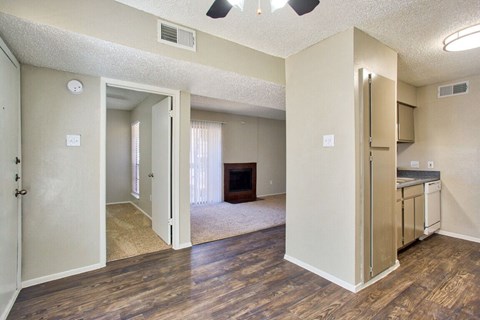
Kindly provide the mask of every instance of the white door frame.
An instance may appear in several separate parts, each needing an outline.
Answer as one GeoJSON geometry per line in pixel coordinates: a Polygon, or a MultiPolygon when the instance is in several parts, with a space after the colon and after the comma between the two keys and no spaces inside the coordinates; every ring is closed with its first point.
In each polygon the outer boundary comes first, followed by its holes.
{"type": "Polygon", "coordinates": [[[172,155],[172,204],[173,226],[172,231],[173,235],[172,240],[172,245],[174,249],[181,249],[179,223],[180,219],[179,212],[179,194],[180,168],[179,164],[180,148],[180,91],[149,85],[108,78],[101,77],[101,97],[100,120],[101,125],[100,132],[100,229],[100,261],[102,265],[106,265],[106,91],[107,85],[113,87],[168,96],[172,96],[173,121],[172,144],[173,142],[172,155]]]}
{"type": "MultiPolygon", "coordinates": [[[[18,228],[17,233],[17,268],[16,291],[6,310],[4,315],[0,309],[0,318],[7,317],[19,293],[22,288],[22,277],[21,279],[22,271],[22,205],[21,196],[18,201],[17,215],[18,219],[17,224],[18,228]]],[[[3,51],[10,61],[19,69],[20,69],[20,64],[16,58],[1,37],[0,39],[0,50],[3,51]]],[[[18,107],[18,116],[19,121],[18,132],[18,148],[17,153],[18,157],[22,160],[21,135],[21,87],[19,91],[18,101],[20,105],[18,107]]],[[[23,177],[22,170],[22,163],[18,167],[18,173],[21,178],[23,177]]],[[[21,189],[22,181],[21,179],[17,186],[21,189]]],[[[18,71],[20,74],[20,70],[18,71]]]]}

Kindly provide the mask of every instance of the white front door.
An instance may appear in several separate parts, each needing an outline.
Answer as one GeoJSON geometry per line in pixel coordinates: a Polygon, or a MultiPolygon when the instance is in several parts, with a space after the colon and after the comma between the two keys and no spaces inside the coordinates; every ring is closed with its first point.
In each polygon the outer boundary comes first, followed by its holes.
{"type": "Polygon", "coordinates": [[[21,188],[20,177],[21,172],[20,153],[20,68],[18,63],[0,38],[0,146],[0,254],[0,318],[6,317],[15,297],[20,285],[20,221],[20,214],[21,196],[14,195],[21,188]]]}
{"type": "Polygon", "coordinates": [[[172,122],[170,114],[172,109],[172,97],[168,97],[152,107],[152,171],[153,175],[152,180],[152,228],[167,244],[171,244],[171,239],[172,227],[170,222],[172,217],[171,205],[172,201],[171,194],[171,183],[172,174],[171,165],[172,143],[171,145],[172,122]]]}

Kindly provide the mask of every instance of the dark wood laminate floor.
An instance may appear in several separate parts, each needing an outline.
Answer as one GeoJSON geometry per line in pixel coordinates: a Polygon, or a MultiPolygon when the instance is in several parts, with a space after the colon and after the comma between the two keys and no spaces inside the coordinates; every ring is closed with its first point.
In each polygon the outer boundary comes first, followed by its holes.
{"type": "Polygon", "coordinates": [[[400,254],[401,267],[391,275],[357,294],[353,294],[324,279],[283,260],[284,250],[285,227],[277,227],[246,235],[196,246],[192,248],[178,251],[170,250],[113,262],[104,269],[40,285],[22,290],[8,319],[297,319],[480,319],[480,244],[436,235],[400,254]]]}

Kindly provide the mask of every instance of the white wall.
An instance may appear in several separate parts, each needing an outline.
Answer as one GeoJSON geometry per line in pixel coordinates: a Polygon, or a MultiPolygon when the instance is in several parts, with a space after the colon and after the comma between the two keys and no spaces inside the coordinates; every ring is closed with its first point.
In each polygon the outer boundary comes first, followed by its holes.
{"type": "Polygon", "coordinates": [[[131,111],[130,123],[140,121],[140,182],[139,180],[140,188],[140,195],[138,199],[130,195],[129,200],[133,202],[149,215],[151,216],[152,212],[152,203],[150,199],[151,193],[152,192],[151,179],[148,175],[152,172],[152,154],[151,150],[152,144],[152,106],[164,99],[166,97],[152,94],[150,95],[131,111]]]}
{"type": "Polygon", "coordinates": [[[109,109],[107,112],[106,137],[106,202],[110,203],[130,201],[131,195],[131,118],[131,111],[109,109]]]}
{"type": "Polygon", "coordinates": [[[225,123],[222,127],[222,141],[223,163],[230,163],[257,162],[257,196],[284,193],[286,189],[286,142],[285,121],[215,112],[211,112],[193,109],[191,112],[191,118],[197,120],[217,121],[225,123]]]}
{"type": "Polygon", "coordinates": [[[418,88],[417,93],[417,107],[414,112],[415,130],[415,144],[398,144],[398,167],[409,168],[411,159],[420,161],[420,169],[427,170],[427,161],[434,161],[435,169],[441,171],[442,189],[441,201],[442,215],[442,230],[448,232],[475,238],[480,242],[480,199],[479,195],[480,185],[480,170],[478,169],[480,161],[480,110],[479,106],[480,96],[480,75],[452,80],[447,83],[453,83],[465,80],[470,80],[470,94],[437,99],[437,87],[447,82],[418,88]]]}
{"type": "Polygon", "coordinates": [[[23,185],[29,192],[23,201],[23,261],[22,280],[26,281],[74,269],[100,264],[100,169],[100,79],[81,75],[24,65],[22,69],[22,119],[23,185]],[[66,82],[72,79],[78,79],[84,83],[84,92],[79,95],[73,95],[66,90],[66,82]],[[81,147],[66,147],[65,138],[67,134],[81,134],[81,147]]]}

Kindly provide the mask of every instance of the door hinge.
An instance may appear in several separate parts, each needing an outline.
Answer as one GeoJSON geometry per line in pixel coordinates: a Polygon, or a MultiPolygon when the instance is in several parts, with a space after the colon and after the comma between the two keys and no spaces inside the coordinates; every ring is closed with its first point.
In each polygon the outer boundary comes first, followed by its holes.
{"type": "Polygon", "coordinates": [[[368,76],[368,83],[371,84],[372,82],[372,76],[370,73],[368,76]]]}
{"type": "Polygon", "coordinates": [[[169,110],[168,115],[169,113],[169,117],[173,118],[174,114],[173,115],[173,110],[169,110]]]}
{"type": "Polygon", "coordinates": [[[370,145],[372,143],[373,139],[374,138],[370,137],[369,138],[370,145]]]}
{"type": "Polygon", "coordinates": [[[369,270],[371,277],[373,274],[373,268],[374,267],[370,266],[370,270],[369,270]]]}
{"type": "Polygon", "coordinates": [[[373,162],[373,157],[371,154],[369,157],[369,161],[372,162],[373,162]]]}
{"type": "Polygon", "coordinates": [[[173,226],[173,219],[168,219],[168,224],[169,226],[173,226]]]}

